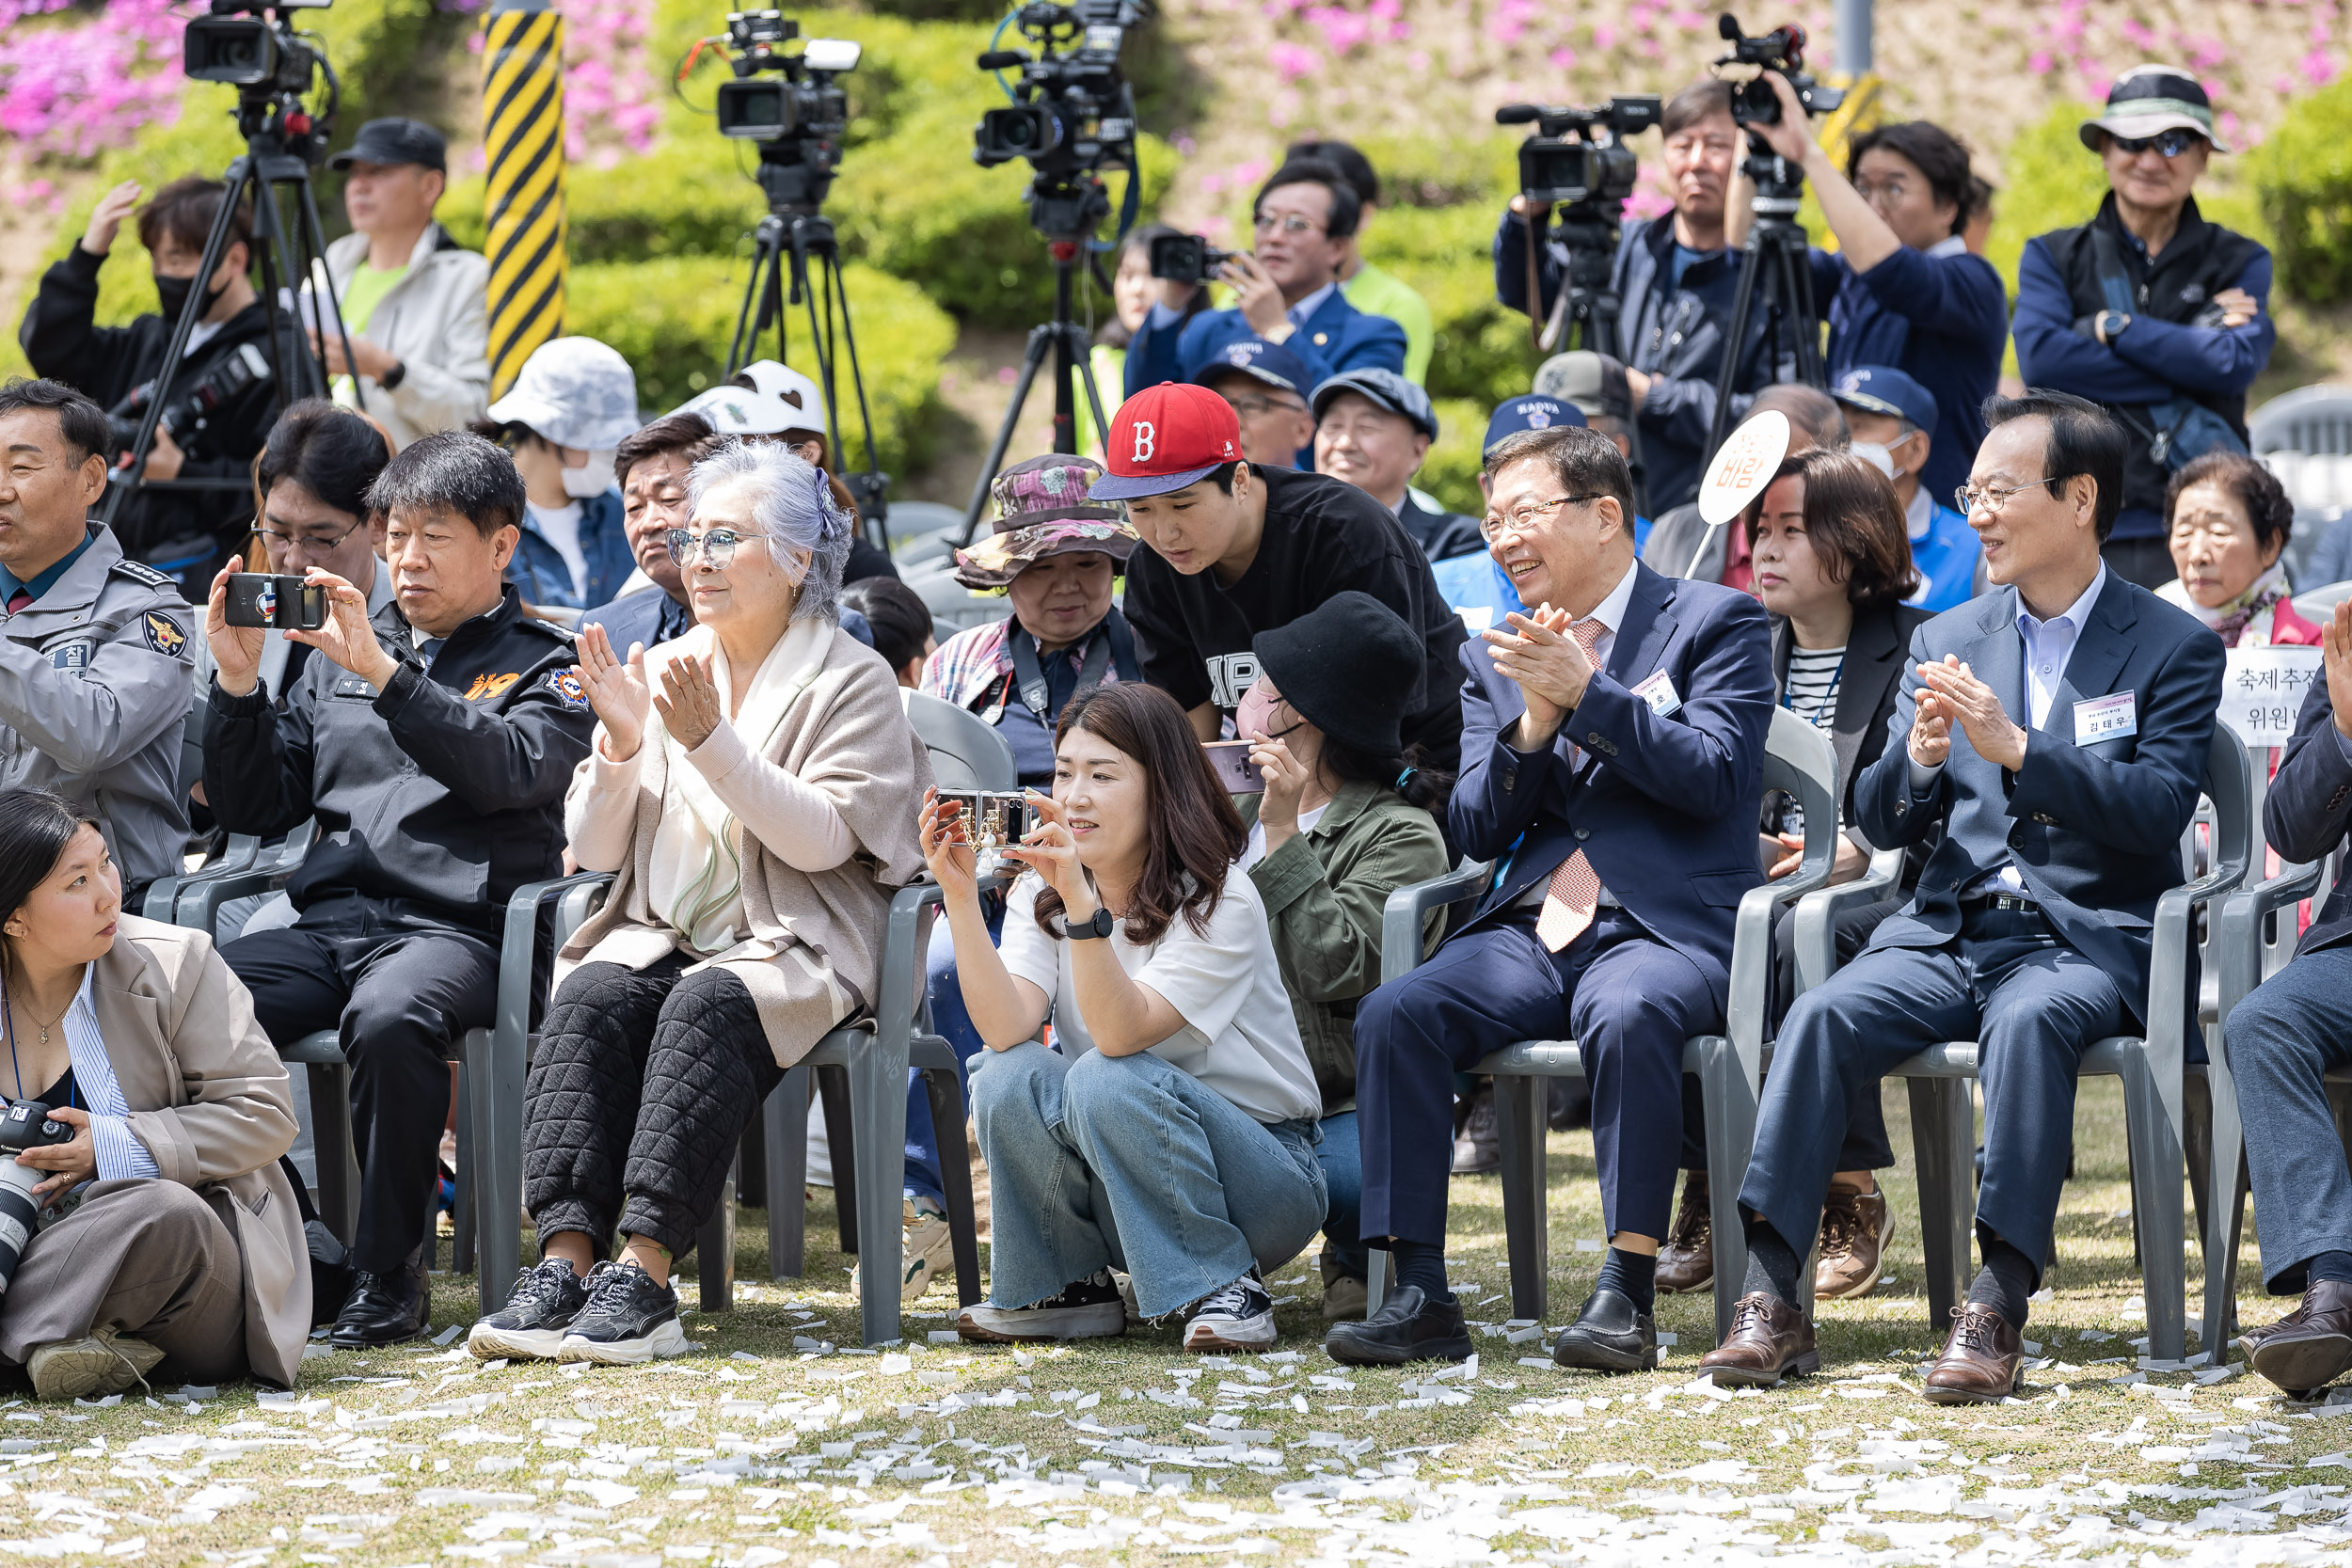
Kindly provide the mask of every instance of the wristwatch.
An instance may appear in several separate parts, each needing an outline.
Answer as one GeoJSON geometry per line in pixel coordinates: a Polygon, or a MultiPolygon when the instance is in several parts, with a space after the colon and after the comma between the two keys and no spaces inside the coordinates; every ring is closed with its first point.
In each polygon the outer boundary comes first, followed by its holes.
{"type": "Polygon", "coordinates": [[[1073,941],[1105,938],[1111,935],[1114,927],[1113,918],[1107,909],[1100,907],[1089,920],[1083,922],[1072,921],[1065,915],[1065,930],[1068,937],[1073,941]]]}
{"type": "Polygon", "coordinates": [[[379,379],[379,386],[381,389],[388,392],[395,390],[405,378],[405,360],[397,360],[379,379]]]}
{"type": "Polygon", "coordinates": [[[2098,334],[2103,342],[2111,343],[2127,329],[2133,318],[2128,313],[2114,309],[2108,309],[2100,313],[2097,319],[2098,334]]]}

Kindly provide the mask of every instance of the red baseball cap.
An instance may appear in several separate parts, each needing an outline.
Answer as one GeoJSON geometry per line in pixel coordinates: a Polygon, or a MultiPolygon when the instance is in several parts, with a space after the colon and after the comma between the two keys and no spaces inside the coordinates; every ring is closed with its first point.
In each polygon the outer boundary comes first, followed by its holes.
{"type": "Polygon", "coordinates": [[[1200,386],[1164,382],[1128,397],[1112,418],[1106,447],[1107,476],[1095,481],[1088,493],[1090,500],[1121,500],[1173,492],[1197,483],[1217,467],[1241,458],[1238,420],[1232,406],[1219,394],[1200,386]]]}

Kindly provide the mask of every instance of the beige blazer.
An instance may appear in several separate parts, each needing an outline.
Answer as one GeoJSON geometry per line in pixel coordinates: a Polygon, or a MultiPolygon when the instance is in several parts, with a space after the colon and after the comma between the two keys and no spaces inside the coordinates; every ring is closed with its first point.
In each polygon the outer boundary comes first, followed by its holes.
{"type": "Polygon", "coordinates": [[[287,1072],[255,1016],[249,994],[203,932],[123,915],[114,947],[95,964],[92,1002],[107,1054],[129,1112],[128,1125],[151,1153],[164,1179],[195,1188],[231,1224],[240,1252],[247,1359],[254,1377],[283,1387],[294,1383],[311,1321],[309,1245],[295,1196],[278,1162],[297,1135],[287,1072]]]}

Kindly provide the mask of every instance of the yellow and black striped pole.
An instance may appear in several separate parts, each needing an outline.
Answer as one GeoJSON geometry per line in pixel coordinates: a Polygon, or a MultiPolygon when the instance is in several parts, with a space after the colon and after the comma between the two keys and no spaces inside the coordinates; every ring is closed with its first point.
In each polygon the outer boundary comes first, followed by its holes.
{"type": "Polygon", "coordinates": [[[561,18],[550,0],[493,0],[486,22],[484,87],[487,187],[488,341],[493,398],[509,389],[532,351],[563,330],[565,272],[564,155],[562,75],[563,38],[561,18]]]}

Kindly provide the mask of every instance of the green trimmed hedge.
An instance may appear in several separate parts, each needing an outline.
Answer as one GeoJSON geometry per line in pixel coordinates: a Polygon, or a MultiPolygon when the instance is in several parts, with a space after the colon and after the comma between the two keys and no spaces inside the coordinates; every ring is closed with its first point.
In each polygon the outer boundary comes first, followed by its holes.
{"type": "MultiPolygon", "coordinates": [[[[717,257],[683,257],[646,261],[574,264],[569,275],[565,331],[604,341],[623,355],[636,371],[640,405],[650,412],[671,408],[718,381],[743,293],[748,263],[717,257]]],[[[943,410],[938,394],[939,364],[955,343],[955,325],[916,285],[853,262],[843,269],[883,470],[901,477],[933,457],[943,410]]],[[[863,467],[853,394],[846,364],[837,367],[840,424],[848,450],[843,467],[863,467]]],[[[789,362],[813,375],[817,371],[806,343],[805,318],[796,311],[789,362]]]]}
{"type": "Polygon", "coordinates": [[[1482,443],[1492,404],[1468,399],[1438,399],[1434,402],[1440,434],[1431,447],[1413,483],[1438,498],[1449,510],[1477,517],[1484,512],[1484,498],[1477,480],[1483,465],[1482,443]]]}
{"type": "Polygon", "coordinates": [[[2277,285],[2289,294],[2313,304],[2333,304],[2352,296],[2352,80],[2347,78],[2294,102],[2270,137],[2245,157],[2253,197],[2274,252],[2277,285]]]}

